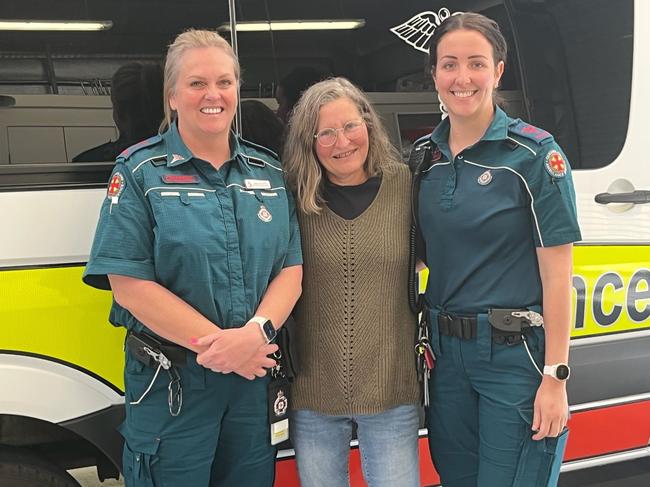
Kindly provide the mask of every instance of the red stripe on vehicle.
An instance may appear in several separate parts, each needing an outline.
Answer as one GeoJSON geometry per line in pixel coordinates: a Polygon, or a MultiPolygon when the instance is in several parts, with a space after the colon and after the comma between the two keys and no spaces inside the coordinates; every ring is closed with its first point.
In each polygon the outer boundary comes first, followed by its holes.
{"type": "Polygon", "coordinates": [[[604,455],[638,448],[647,447],[650,437],[650,400],[584,411],[573,413],[569,423],[570,433],[564,460],[568,461],[604,455]]]}

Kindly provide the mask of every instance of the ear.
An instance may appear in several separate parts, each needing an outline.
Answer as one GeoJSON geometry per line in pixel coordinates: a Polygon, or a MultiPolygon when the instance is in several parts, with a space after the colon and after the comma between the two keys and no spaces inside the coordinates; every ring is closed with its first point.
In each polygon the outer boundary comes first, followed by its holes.
{"type": "Polygon", "coordinates": [[[437,91],[437,83],[435,75],[435,67],[431,67],[431,69],[430,73],[433,81],[434,81],[434,85],[437,91]]]}
{"type": "Polygon", "coordinates": [[[176,111],[176,109],[177,105],[175,99],[175,95],[173,91],[172,93],[170,93],[168,101],[170,107],[172,111],[176,111]]]}
{"type": "Polygon", "coordinates": [[[505,65],[504,61],[499,61],[495,69],[495,89],[499,86],[501,77],[502,77],[504,71],[505,65]]]}

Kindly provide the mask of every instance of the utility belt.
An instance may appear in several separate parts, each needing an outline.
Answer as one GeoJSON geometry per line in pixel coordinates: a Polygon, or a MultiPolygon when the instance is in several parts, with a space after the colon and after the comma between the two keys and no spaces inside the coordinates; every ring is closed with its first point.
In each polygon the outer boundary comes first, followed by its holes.
{"type": "Polygon", "coordinates": [[[166,369],[173,365],[175,367],[184,367],[187,363],[187,349],[175,343],[166,340],[159,337],[155,337],[148,333],[128,330],[126,340],[126,346],[136,359],[148,367],[156,368],[159,364],[166,369]]]}
{"type": "Polygon", "coordinates": [[[146,389],[139,399],[130,402],[131,405],[138,405],[148,394],[162,369],[166,371],[169,377],[168,390],[168,403],[170,415],[177,416],[181,413],[183,399],[181,379],[178,368],[186,366],[188,350],[181,346],[145,332],[137,332],[129,330],[126,337],[125,346],[135,359],[147,366],[156,369],[153,377],[146,389]]]}
{"type": "MultiPolygon", "coordinates": [[[[491,326],[490,335],[493,343],[513,345],[523,341],[528,351],[524,336],[528,330],[535,327],[543,326],[543,317],[539,312],[542,308],[536,307],[516,309],[488,309],[487,320],[491,326]]],[[[422,305],[419,319],[415,344],[416,366],[418,378],[423,387],[423,406],[429,406],[429,379],[435,365],[437,349],[432,344],[432,339],[438,343],[438,336],[430,337],[428,324],[429,316],[429,310],[422,305]]],[[[487,315],[460,315],[441,311],[435,314],[436,320],[434,330],[440,335],[451,336],[466,340],[477,339],[479,335],[479,321],[487,315]]]]}
{"type": "MultiPolygon", "coordinates": [[[[521,309],[489,309],[487,315],[488,321],[492,327],[491,334],[493,342],[501,344],[514,344],[522,341],[522,333],[533,327],[543,326],[543,316],[534,309],[519,308],[521,309]]],[[[437,316],[438,329],[440,334],[466,340],[477,338],[478,315],[459,315],[441,311],[437,316]]]]}

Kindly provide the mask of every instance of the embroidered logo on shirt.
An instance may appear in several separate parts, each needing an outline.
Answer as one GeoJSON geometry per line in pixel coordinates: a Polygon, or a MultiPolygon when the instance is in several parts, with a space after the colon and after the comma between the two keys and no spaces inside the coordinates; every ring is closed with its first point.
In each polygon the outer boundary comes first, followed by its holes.
{"type": "Polygon", "coordinates": [[[107,198],[111,200],[113,204],[117,204],[120,195],[124,189],[126,184],[123,175],[119,172],[115,172],[111,178],[108,188],[107,193],[107,198]]]}
{"type": "Polygon", "coordinates": [[[562,156],[559,152],[555,150],[551,150],[545,157],[545,167],[547,171],[552,177],[557,178],[561,178],[565,176],[567,171],[567,167],[565,162],[562,156]]]}
{"type": "Polygon", "coordinates": [[[477,181],[479,185],[483,185],[484,186],[490,184],[493,178],[492,174],[490,170],[486,170],[478,177],[477,181]]]}
{"type": "Polygon", "coordinates": [[[272,219],[272,215],[264,205],[261,205],[257,215],[260,220],[264,222],[270,222],[272,219]]]}

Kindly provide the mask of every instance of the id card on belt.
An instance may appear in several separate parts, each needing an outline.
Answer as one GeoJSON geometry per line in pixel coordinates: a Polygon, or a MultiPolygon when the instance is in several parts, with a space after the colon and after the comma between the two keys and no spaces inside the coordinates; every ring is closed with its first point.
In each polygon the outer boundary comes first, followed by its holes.
{"type": "Polygon", "coordinates": [[[288,412],[290,400],[290,389],[291,385],[285,376],[271,379],[268,386],[268,412],[270,428],[270,435],[271,445],[276,445],[289,439],[289,427],[288,412]]]}

